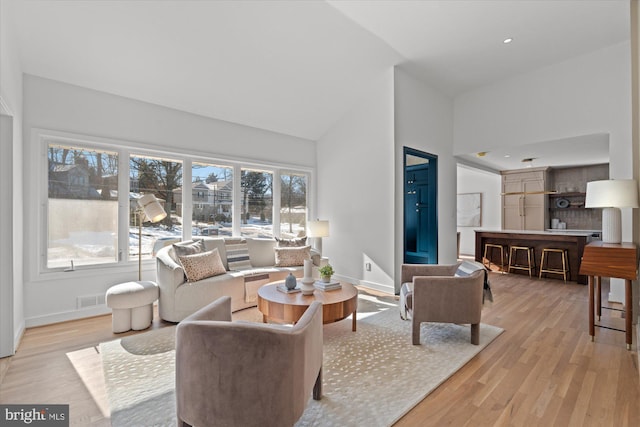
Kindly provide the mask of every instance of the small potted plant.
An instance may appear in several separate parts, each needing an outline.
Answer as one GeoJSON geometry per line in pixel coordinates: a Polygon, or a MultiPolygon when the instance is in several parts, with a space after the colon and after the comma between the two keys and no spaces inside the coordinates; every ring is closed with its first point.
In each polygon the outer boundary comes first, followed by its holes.
{"type": "Polygon", "coordinates": [[[321,276],[323,282],[328,283],[330,282],[331,278],[331,276],[334,274],[334,270],[330,264],[328,264],[324,266],[319,268],[319,272],[321,276]]]}

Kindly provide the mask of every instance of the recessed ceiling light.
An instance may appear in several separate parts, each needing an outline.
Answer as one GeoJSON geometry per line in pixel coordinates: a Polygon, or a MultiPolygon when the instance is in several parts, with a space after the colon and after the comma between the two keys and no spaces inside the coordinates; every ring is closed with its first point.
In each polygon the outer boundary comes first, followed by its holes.
{"type": "Polygon", "coordinates": [[[507,38],[503,40],[504,45],[505,44],[508,44],[512,42],[514,40],[511,38],[507,38]]]}
{"type": "Polygon", "coordinates": [[[504,155],[504,158],[510,158],[510,156],[511,155],[508,154],[504,155]]]}

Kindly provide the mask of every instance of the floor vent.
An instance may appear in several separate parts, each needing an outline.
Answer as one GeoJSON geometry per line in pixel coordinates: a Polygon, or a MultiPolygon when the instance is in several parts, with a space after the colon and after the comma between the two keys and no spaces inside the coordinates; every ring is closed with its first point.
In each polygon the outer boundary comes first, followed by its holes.
{"type": "Polygon", "coordinates": [[[97,294],[93,295],[83,296],[77,297],[77,309],[81,309],[105,304],[105,294],[97,294]]]}

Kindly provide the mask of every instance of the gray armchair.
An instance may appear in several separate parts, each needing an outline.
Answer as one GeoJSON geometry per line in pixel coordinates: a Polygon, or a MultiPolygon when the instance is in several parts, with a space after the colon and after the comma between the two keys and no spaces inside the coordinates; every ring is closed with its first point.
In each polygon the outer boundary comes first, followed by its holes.
{"type": "Polygon", "coordinates": [[[297,324],[291,327],[279,325],[244,322],[231,322],[231,297],[222,297],[186,318],[176,328],[176,392],[178,425],[209,426],[260,426],[273,425],[284,426],[293,425],[302,414],[311,396],[318,401],[321,396],[321,380],[323,334],[322,327],[322,304],[316,301],[307,309],[297,324]]]}
{"type": "Polygon", "coordinates": [[[471,344],[479,345],[479,326],[481,318],[485,269],[479,269],[462,278],[454,276],[460,264],[448,265],[431,265],[403,264],[401,273],[402,279],[401,299],[405,301],[407,311],[412,320],[412,341],[414,345],[420,345],[420,323],[425,322],[433,322],[467,324],[471,324],[471,344]]]}

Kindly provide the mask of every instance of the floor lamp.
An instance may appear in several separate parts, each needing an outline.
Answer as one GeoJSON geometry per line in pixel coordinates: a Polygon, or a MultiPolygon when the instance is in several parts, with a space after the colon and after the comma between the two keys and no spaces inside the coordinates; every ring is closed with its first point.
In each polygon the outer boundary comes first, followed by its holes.
{"type": "Polygon", "coordinates": [[[167,215],[159,202],[153,194],[146,194],[137,200],[138,207],[136,210],[137,218],[139,229],[139,238],[138,265],[139,269],[138,280],[142,280],[141,273],[142,256],[141,247],[142,223],[146,220],[155,223],[164,219],[167,215]]]}
{"type": "Polygon", "coordinates": [[[632,179],[622,179],[620,180],[604,180],[587,182],[585,208],[603,208],[602,215],[602,237],[603,243],[621,243],[622,239],[621,220],[621,213],[620,208],[638,208],[638,185],[636,181],[632,179]]]}

